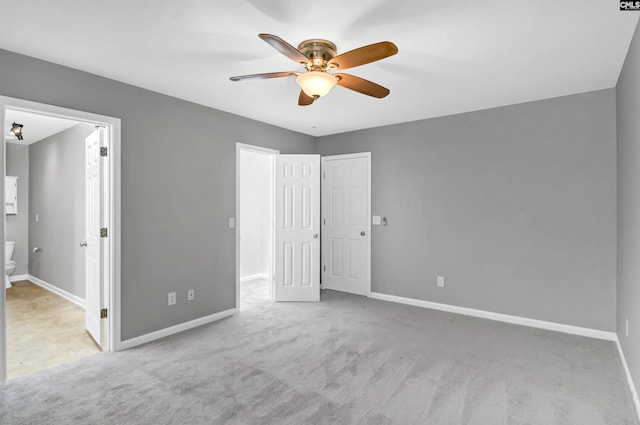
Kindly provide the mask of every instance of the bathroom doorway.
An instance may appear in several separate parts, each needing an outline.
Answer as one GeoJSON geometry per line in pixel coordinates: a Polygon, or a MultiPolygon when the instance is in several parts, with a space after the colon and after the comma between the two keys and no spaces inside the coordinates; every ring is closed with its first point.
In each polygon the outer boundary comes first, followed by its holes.
{"type": "Polygon", "coordinates": [[[5,286],[10,285],[2,294],[3,311],[0,344],[0,382],[104,350],[113,351],[119,340],[119,330],[113,325],[118,316],[118,306],[114,295],[120,282],[115,267],[119,253],[115,253],[119,216],[115,215],[115,153],[119,152],[119,120],[20,100],[1,97],[5,147],[5,286]]]}
{"type": "Polygon", "coordinates": [[[236,207],[236,290],[236,308],[244,310],[254,308],[273,300],[274,250],[274,175],[275,159],[279,152],[275,150],[238,143],[236,149],[236,182],[237,186],[236,207]]]}

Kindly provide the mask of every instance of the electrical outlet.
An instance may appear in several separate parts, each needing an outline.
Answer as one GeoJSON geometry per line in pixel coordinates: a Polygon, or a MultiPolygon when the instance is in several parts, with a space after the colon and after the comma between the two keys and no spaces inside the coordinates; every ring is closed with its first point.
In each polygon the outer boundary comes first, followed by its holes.
{"type": "Polygon", "coordinates": [[[189,301],[193,301],[195,298],[195,290],[193,289],[189,289],[187,292],[187,300],[189,301]]]}
{"type": "Polygon", "coordinates": [[[176,303],[176,292],[172,292],[168,293],[168,305],[175,305],[176,303]]]}
{"type": "Polygon", "coordinates": [[[445,285],[445,280],[444,276],[437,276],[437,286],[440,287],[444,287],[445,285]]]}
{"type": "Polygon", "coordinates": [[[625,335],[628,339],[629,335],[629,322],[628,318],[625,318],[625,335]]]}

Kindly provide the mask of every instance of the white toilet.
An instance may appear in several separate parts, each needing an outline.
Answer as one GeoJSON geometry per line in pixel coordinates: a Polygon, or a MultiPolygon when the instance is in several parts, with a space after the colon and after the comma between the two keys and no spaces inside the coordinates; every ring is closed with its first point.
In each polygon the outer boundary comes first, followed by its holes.
{"type": "Polygon", "coordinates": [[[6,241],[5,244],[5,285],[7,289],[11,287],[10,279],[10,275],[14,272],[16,262],[12,260],[14,252],[15,246],[15,241],[6,241]]]}

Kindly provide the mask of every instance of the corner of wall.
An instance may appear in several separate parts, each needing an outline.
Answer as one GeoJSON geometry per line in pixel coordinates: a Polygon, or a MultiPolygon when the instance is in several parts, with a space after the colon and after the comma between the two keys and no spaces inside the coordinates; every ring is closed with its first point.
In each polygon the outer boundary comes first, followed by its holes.
{"type": "Polygon", "coordinates": [[[616,112],[617,199],[616,272],[616,325],[618,349],[635,406],[640,415],[640,404],[636,385],[640,380],[640,331],[640,300],[640,268],[637,261],[640,251],[640,198],[640,176],[636,171],[640,166],[640,124],[637,119],[640,114],[640,27],[636,27],[635,33],[630,45],[615,88],[616,112]]]}

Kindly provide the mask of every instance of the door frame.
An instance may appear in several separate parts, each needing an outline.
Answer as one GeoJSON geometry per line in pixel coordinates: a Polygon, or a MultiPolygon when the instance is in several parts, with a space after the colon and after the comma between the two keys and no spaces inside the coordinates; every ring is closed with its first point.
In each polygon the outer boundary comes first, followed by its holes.
{"type": "MultiPolygon", "coordinates": [[[[369,256],[368,273],[368,285],[365,296],[369,297],[372,292],[372,276],[371,272],[372,262],[372,235],[371,231],[372,223],[371,207],[372,203],[371,195],[372,191],[371,182],[371,152],[323,156],[321,158],[321,171],[322,175],[321,184],[321,217],[322,221],[321,230],[321,241],[324,240],[322,234],[326,217],[325,210],[326,203],[323,200],[325,196],[326,186],[324,175],[325,169],[325,164],[328,160],[335,159],[341,159],[366,158],[368,171],[367,176],[367,183],[368,187],[367,192],[368,200],[367,207],[367,220],[366,231],[369,236],[367,245],[369,256]]],[[[322,243],[321,252],[321,269],[325,263],[325,252],[326,246],[322,243]]],[[[321,281],[321,289],[324,289],[324,282],[321,281]]],[[[321,278],[324,277],[324,272],[320,271],[321,278]]]]}
{"type": "Polygon", "coordinates": [[[269,271],[271,280],[270,291],[270,299],[274,300],[274,288],[275,258],[274,254],[275,246],[275,229],[274,225],[275,217],[275,158],[280,154],[279,150],[272,149],[248,144],[236,142],[236,197],[235,220],[235,265],[236,311],[241,311],[240,300],[240,229],[241,225],[240,214],[241,210],[240,195],[240,176],[241,164],[240,157],[241,151],[247,151],[271,156],[272,161],[271,180],[271,200],[272,220],[271,227],[272,239],[271,262],[269,271]]]}
{"type": "MultiPolygon", "coordinates": [[[[4,126],[6,109],[9,109],[68,119],[106,127],[109,131],[109,136],[106,141],[109,154],[107,167],[109,171],[108,188],[108,205],[107,209],[109,217],[106,224],[109,229],[109,236],[107,240],[108,249],[103,254],[107,266],[105,271],[109,277],[105,283],[105,291],[108,291],[108,297],[105,301],[108,309],[108,333],[107,350],[111,352],[119,350],[121,345],[121,120],[117,118],[9,97],[0,96],[0,125],[4,126]]],[[[7,377],[6,304],[6,291],[2,290],[0,294],[0,304],[2,308],[0,315],[0,386],[5,384],[7,377]]],[[[3,131],[2,144],[2,175],[6,176],[6,143],[3,131]]],[[[6,217],[2,217],[0,231],[1,239],[6,240],[6,217]]],[[[4,199],[4,183],[0,187],[0,198],[4,199]]],[[[5,245],[0,246],[0,257],[4,257],[5,245]]]]}

